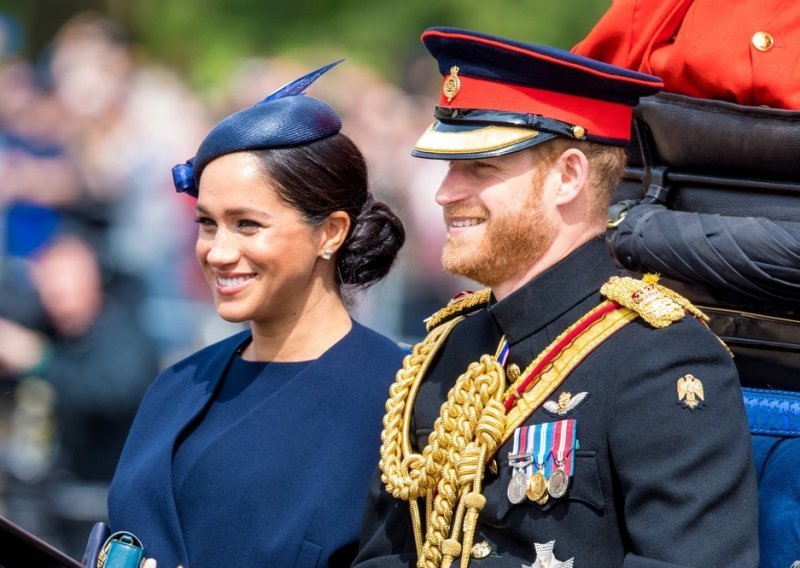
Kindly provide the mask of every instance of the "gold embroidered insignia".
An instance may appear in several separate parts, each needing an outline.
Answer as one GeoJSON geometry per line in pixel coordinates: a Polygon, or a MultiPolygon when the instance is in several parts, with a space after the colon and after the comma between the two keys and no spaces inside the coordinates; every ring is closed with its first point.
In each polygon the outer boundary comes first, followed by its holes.
{"type": "Polygon", "coordinates": [[[571,558],[563,562],[556,559],[553,552],[555,541],[551,541],[544,544],[534,543],[536,558],[533,564],[529,565],[522,565],[522,568],[573,568],[574,558],[571,558]]]}
{"type": "Polygon", "coordinates": [[[702,382],[691,374],[688,374],[678,379],[677,384],[677,390],[679,402],[682,402],[689,410],[694,410],[704,402],[704,392],[702,382]]]}
{"type": "Polygon", "coordinates": [[[487,288],[482,290],[464,295],[459,295],[448,303],[449,304],[425,320],[426,328],[428,332],[439,325],[453,318],[454,317],[481,307],[489,302],[491,295],[491,290],[487,288]]]}
{"type": "Polygon", "coordinates": [[[442,89],[444,95],[447,99],[448,103],[451,102],[458,92],[460,88],[461,84],[458,74],[459,68],[458,66],[451,66],[450,73],[446,78],[442,89]]]}
{"type": "Polygon", "coordinates": [[[576,408],[589,396],[589,392],[580,392],[574,396],[569,392],[564,391],[559,395],[558,402],[552,401],[546,401],[543,405],[544,409],[553,414],[564,416],[576,408]]]}
{"type": "Polygon", "coordinates": [[[652,274],[646,274],[641,280],[629,277],[612,277],[602,286],[600,291],[602,295],[635,312],[653,327],[662,328],[682,319],[688,312],[702,321],[707,322],[709,318],[682,296],[658,283],[659,276],[652,274]]]}
{"type": "Polygon", "coordinates": [[[485,558],[489,556],[492,550],[491,544],[487,541],[482,541],[473,545],[470,552],[470,555],[472,558],[481,559],[485,558]]]}

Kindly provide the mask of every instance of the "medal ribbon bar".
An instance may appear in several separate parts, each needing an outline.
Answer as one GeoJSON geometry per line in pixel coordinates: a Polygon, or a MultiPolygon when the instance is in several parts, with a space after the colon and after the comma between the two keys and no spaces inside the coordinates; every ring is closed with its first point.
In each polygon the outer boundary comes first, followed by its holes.
{"type": "Polygon", "coordinates": [[[571,478],[574,466],[573,453],[576,442],[576,419],[567,419],[553,423],[553,432],[552,455],[556,468],[560,468],[571,478]]]}

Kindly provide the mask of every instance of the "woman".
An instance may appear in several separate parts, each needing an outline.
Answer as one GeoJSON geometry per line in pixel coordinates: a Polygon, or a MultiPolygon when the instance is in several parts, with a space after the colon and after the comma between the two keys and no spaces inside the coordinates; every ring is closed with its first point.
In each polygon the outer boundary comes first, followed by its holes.
{"type": "Polygon", "coordinates": [[[241,566],[348,566],[354,554],[367,485],[378,457],[378,431],[388,386],[403,356],[396,344],[350,319],[341,286],[367,287],[386,275],[405,237],[401,223],[387,206],[369,197],[363,156],[340,130],[340,119],[327,104],[301,93],[332,64],[285,87],[255,106],[228,117],[211,130],[192,160],[173,169],[177,189],[197,196],[197,256],[207,278],[220,316],[231,322],[249,321],[250,329],[196,353],[160,374],[145,396],[122,455],[109,495],[110,529],[134,532],[161,568],[241,566]]]}

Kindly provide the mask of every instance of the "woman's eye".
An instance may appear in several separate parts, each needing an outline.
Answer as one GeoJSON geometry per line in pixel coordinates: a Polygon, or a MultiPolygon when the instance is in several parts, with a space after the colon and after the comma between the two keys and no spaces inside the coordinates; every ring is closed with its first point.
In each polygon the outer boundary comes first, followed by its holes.
{"type": "Polygon", "coordinates": [[[196,216],[194,220],[198,225],[205,226],[214,226],[215,224],[213,220],[208,217],[202,216],[196,216]]]}
{"type": "Polygon", "coordinates": [[[242,219],[237,222],[238,227],[242,229],[249,230],[256,230],[262,227],[262,225],[255,221],[247,219],[242,219]]]}

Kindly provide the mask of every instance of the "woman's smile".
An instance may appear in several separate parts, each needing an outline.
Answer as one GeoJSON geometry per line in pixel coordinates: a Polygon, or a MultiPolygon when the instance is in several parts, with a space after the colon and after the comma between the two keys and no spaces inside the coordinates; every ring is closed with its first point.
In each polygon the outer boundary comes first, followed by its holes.
{"type": "Polygon", "coordinates": [[[235,275],[217,273],[215,276],[217,292],[224,295],[231,295],[237,293],[246,287],[249,282],[255,278],[255,274],[235,275]]]}

